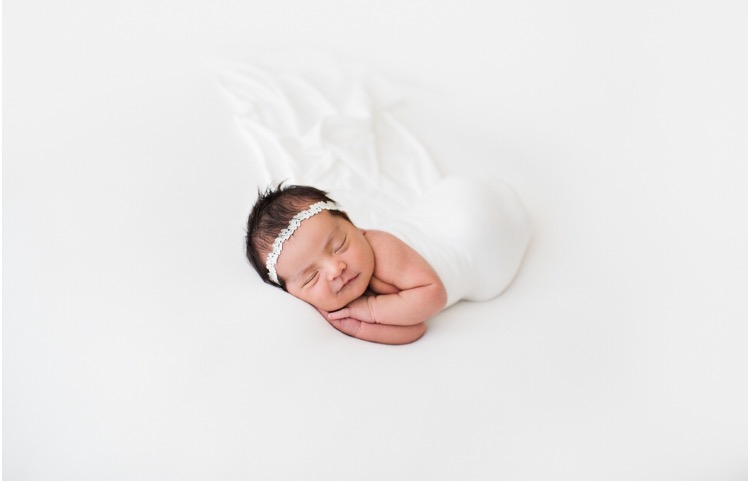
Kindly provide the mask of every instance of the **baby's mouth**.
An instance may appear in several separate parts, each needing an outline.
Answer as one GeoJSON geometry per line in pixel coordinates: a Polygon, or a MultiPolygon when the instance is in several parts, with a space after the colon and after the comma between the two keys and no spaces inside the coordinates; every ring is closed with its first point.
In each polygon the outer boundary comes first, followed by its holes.
{"type": "Polygon", "coordinates": [[[340,290],[342,290],[345,288],[355,280],[358,278],[359,274],[356,274],[356,275],[348,279],[342,286],[340,290]]]}

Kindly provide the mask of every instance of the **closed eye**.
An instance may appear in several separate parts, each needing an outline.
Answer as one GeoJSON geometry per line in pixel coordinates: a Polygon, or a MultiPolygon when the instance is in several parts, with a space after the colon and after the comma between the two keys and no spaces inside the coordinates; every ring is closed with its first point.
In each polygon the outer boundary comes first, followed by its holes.
{"type": "Polygon", "coordinates": [[[306,287],[309,285],[313,285],[319,271],[315,271],[306,279],[302,285],[302,287],[306,287]]]}
{"type": "Polygon", "coordinates": [[[335,248],[334,253],[337,253],[342,250],[346,243],[348,237],[346,235],[344,239],[339,246],[335,248]]]}

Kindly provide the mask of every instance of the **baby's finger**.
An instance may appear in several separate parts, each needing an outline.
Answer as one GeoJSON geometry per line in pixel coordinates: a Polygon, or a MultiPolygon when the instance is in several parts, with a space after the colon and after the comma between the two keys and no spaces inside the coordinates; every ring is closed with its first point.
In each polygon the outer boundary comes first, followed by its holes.
{"type": "Polygon", "coordinates": [[[330,324],[335,328],[341,332],[350,336],[355,336],[360,328],[360,321],[350,318],[346,318],[339,320],[331,320],[330,324]]]}
{"type": "Polygon", "coordinates": [[[351,317],[349,310],[349,308],[344,308],[337,311],[329,313],[328,316],[329,319],[334,320],[342,319],[346,318],[351,317]]]}

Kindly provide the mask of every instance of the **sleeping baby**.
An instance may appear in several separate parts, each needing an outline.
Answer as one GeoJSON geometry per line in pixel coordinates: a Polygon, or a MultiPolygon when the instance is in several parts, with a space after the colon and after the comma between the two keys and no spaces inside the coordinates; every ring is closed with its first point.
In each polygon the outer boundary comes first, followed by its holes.
{"type": "Polygon", "coordinates": [[[486,300],[496,296],[508,286],[517,272],[530,238],[531,226],[525,210],[512,188],[498,181],[449,177],[444,179],[410,208],[385,222],[382,230],[359,229],[326,193],[313,187],[297,185],[272,187],[260,194],[249,216],[246,241],[247,257],[263,280],[312,305],[337,330],[355,338],[385,344],[405,344],[419,339],[425,332],[425,321],[458,300],[486,300]]]}

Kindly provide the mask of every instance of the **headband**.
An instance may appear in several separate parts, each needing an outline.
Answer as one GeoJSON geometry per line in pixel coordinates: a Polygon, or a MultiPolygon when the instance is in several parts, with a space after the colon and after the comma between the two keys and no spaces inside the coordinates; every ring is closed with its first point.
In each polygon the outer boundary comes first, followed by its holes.
{"type": "Polygon", "coordinates": [[[335,202],[329,202],[321,201],[311,205],[308,209],[302,211],[295,215],[290,221],[286,229],[282,229],[273,244],[272,251],[268,254],[266,263],[269,279],[276,284],[280,285],[275,268],[279,256],[282,250],[283,243],[290,238],[299,227],[302,221],[307,219],[319,213],[324,210],[339,210],[335,202]]]}

